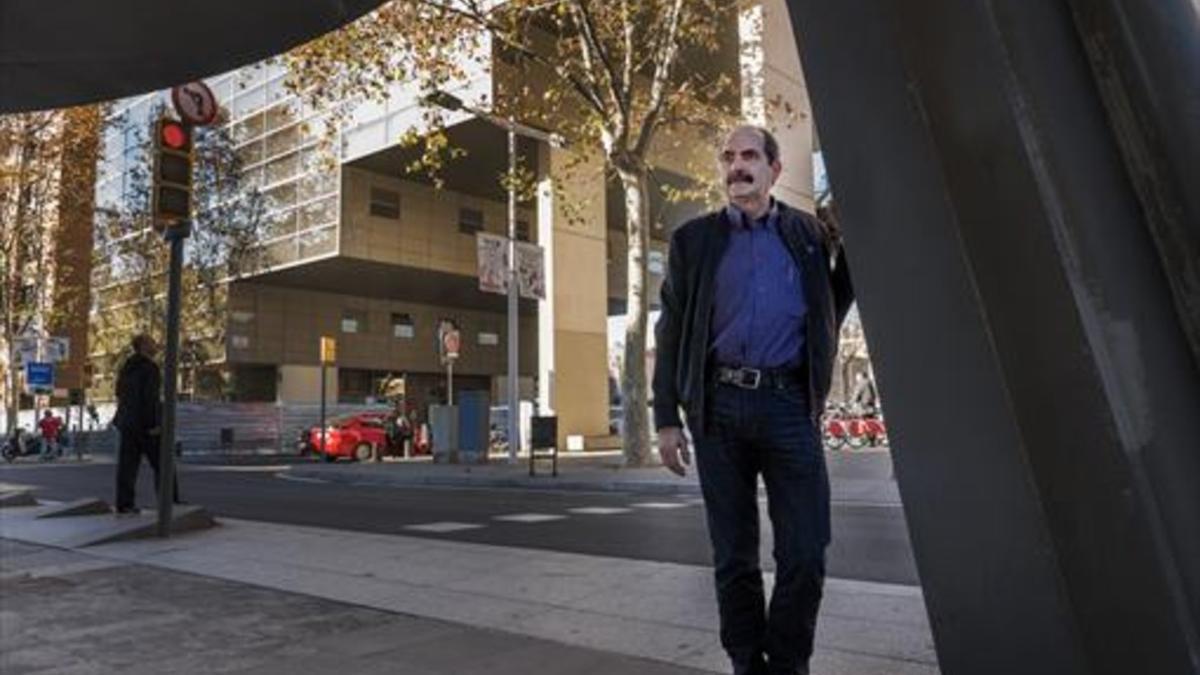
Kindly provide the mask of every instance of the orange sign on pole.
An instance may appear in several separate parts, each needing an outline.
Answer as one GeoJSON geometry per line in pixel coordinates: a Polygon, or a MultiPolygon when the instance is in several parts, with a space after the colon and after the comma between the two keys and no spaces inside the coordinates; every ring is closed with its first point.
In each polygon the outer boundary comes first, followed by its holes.
{"type": "Polygon", "coordinates": [[[336,339],[332,337],[322,336],[320,339],[320,360],[322,364],[332,364],[336,362],[336,339]]]}

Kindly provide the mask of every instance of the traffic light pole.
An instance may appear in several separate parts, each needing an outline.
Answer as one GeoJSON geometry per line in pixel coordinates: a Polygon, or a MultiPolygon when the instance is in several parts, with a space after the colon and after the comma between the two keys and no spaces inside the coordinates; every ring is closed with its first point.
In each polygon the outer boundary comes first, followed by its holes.
{"type": "Polygon", "coordinates": [[[180,224],[165,228],[164,237],[169,243],[170,249],[163,376],[163,405],[160,435],[158,486],[158,520],[157,535],[164,538],[169,536],[173,505],[176,496],[174,490],[176,484],[174,455],[176,419],[178,353],[180,325],[182,268],[185,239],[190,235],[191,223],[183,220],[180,224]]]}

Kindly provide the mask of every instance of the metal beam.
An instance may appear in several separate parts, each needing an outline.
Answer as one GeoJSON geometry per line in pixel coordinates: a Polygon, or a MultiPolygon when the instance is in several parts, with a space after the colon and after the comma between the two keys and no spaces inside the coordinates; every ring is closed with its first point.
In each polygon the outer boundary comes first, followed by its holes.
{"type": "MultiPolygon", "coordinates": [[[[1190,263],[1163,254],[1163,233],[1194,243],[1196,220],[1154,221],[1129,165],[1131,155],[1114,122],[1081,37],[1080,2],[1010,3],[974,0],[884,3],[867,0],[792,0],[789,4],[829,171],[843,219],[864,322],[894,436],[895,465],[944,674],[1200,673],[1196,616],[1200,606],[1200,451],[1200,373],[1190,337],[1195,299],[1190,263]]],[[[1200,118],[1167,102],[1158,117],[1138,118],[1140,132],[1152,139],[1195,138],[1200,118]]],[[[1155,185],[1183,187],[1193,165],[1164,153],[1155,164],[1155,185]]],[[[1122,3],[1128,27],[1165,7],[1187,9],[1185,1],[1122,3]]],[[[1196,14],[1176,15],[1175,36],[1184,45],[1196,45],[1196,14]]],[[[1193,75],[1197,66],[1162,57],[1158,76],[1193,75]]],[[[1154,89],[1135,69],[1121,75],[1128,91],[1154,89]]],[[[1153,30],[1125,43],[1141,53],[1153,30]]],[[[1162,200],[1170,205],[1186,203],[1177,189],[1162,200]]]]}

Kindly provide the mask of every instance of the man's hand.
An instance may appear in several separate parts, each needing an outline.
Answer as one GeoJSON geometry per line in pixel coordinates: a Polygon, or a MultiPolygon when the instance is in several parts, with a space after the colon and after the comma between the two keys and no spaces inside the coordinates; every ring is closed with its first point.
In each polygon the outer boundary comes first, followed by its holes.
{"type": "Polygon", "coordinates": [[[840,221],[836,203],[830,202],[827,206],[818,207],[816,215],[825,227],[831,250],[835,251],[842,245],[842,239],[840,221]]]}
{"type": "Polygon", "coordinates": [[[662,463],[667,469],[680,476],[686,476],[686,466],[691,465],[691,456],[688,446],[688,442],[680,427],[664,427],[658,431],[658,449],[662,463]]]}

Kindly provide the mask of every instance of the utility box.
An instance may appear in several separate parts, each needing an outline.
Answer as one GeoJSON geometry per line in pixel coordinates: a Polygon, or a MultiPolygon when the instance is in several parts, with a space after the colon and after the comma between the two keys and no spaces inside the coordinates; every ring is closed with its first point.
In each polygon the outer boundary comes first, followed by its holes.
{"type": "Polygon", "coordinates": [[[458,398],[459,417],[458,422],[458,461],[470,464],[481,464],[487,462],[490,443],[490,394],[487,390],[460,391],[458,398]]]}
{"type": "Polygon", "coordinates": [[[459,428],[459,408],[455,405],[430,405],[429,410],[429,420],[432,444],[432,458],[435,463],[443,463],[456,462],[459,442],[458,436],[459,428]]]}

